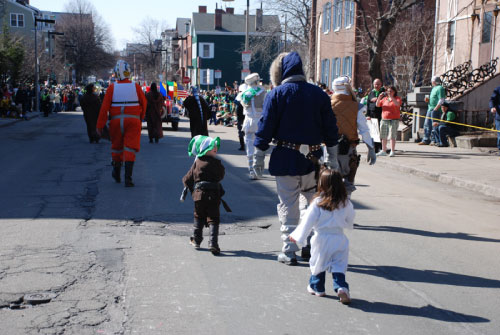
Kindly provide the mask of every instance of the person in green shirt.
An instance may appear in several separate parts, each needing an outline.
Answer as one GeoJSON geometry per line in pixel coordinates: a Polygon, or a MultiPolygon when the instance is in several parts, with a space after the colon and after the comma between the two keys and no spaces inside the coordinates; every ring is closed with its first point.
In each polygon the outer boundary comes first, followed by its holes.
{"type": "Polygon", "coordinates": [[[433,143],[437,145],[439,144],[439,140],[436,129],[435,130],[433,126],[433,122],[432,118],[440,119],[440,115],[441,105],[446,97],[445,89],[441,84],[441,80],[439,76],[434,76],[431,82],[433,87],[431,91],[428,103],[428,108],[426,116],[424,123],[424,137],[418,145],[428,145],[433,143]]]}

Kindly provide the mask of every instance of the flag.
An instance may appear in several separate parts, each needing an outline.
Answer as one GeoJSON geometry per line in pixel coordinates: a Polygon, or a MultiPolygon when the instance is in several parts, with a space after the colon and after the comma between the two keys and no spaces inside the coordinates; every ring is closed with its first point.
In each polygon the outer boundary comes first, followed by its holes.
{"type": "Polygon", "coordinates": [[[160,92],[165,98],[167,95],[167,88],[165,84],[165,83],[160,82],[160,92]]]}
{"type": "Polygon", "coordinates": [[[178,84],[177,87],[177,98],[180,99],[184,99],[188,97],[189,95],[189,93],[184,88],[182,85],[178,84]]]}
{"type": "Polygon", "coordinates": [[[174,98],[177,98],[178,90],[178,86],[176,82],[172,83],[175,85],[173,85],[174,89],[174,95],[173,93],[174,98]]]}

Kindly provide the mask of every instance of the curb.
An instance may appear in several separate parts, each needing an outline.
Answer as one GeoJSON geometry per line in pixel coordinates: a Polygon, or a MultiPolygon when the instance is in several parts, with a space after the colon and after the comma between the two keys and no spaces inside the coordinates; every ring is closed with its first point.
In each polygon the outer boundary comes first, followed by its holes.
{"type": "Polygon", "coordinates": [[[396,170],[427,179],[433,181],[465,189],[479,193],[488,196],[492,196],[500,199],[500,188],[490,186],[486,184],[482,184],[467,180],[439,173],[430,172],[412,167],[406,166],[404,165],[391,163],[380,160],[377,159],[376,164],[381,164],[396,170]]]}
{"type": "MultiPolygon", "coordinates": [[[[27,121],[23,119],[10,119],[12,120],[4,121],[0,121],[0,128],[10,126],[18,122],[27,121]]],[[[36,115],[30,115],[29,114],[27,122],[34,118],[39,117],[39,114],[34,114],[36,115]]]]}

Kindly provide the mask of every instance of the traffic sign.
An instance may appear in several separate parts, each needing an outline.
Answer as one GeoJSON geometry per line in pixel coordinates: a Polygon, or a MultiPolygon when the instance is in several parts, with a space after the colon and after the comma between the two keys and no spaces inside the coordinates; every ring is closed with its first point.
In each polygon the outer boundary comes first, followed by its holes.
{"type": "Polygon", "coordinates": [[[241,72],[241,80],[243,80],[247,77],[246,76],[250,75],[250,70],[246,69],[243,69],[241,72]]]}
{"type": "Polygon", "coordinates": [[[222,77],[222,71],[220,70],[215,70],[214,74],[214,78],[217,79],[221,79],[222,77]]]}
{"type": "Polygon", "coordinates": [[[189,84],[191,81],[190,77],[185,76],[185,77],[182,78],[182,83],[185,84],[189,84]]]}
{"type": "Polygon", "coordinates": [[[245,62],[250,62],[251,60],[251,51],[243,51],[242,54],[242,61],[245,62]]]}

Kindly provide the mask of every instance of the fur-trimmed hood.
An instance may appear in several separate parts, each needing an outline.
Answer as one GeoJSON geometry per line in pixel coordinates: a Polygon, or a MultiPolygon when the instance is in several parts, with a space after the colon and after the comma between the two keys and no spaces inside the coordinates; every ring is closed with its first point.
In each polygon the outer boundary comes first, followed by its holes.
{"type": "Polygon", "coordinates": [[[288,53],[282,53],[278,55],[271,65],[270,71],[270,75],[271,81],[274,87],[278,86],[287,78],[294,76],[304,76],[302,61],[299,54],[296,52],[290,52],[288,53]]]}

